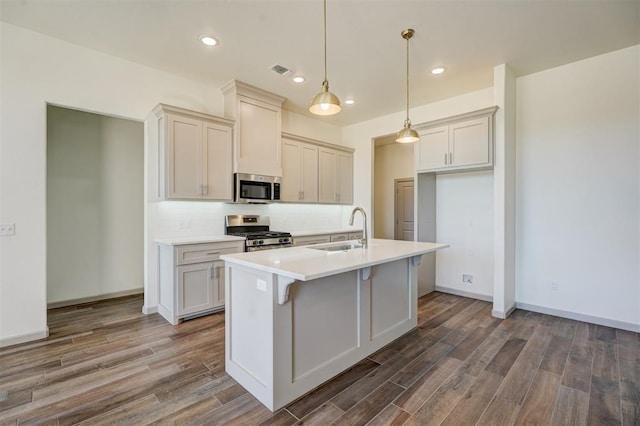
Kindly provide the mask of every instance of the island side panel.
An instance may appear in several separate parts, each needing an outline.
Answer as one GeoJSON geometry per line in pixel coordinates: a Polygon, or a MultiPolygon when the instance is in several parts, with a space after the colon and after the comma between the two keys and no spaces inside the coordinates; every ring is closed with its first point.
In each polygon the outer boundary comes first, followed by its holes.
{"type": "Polygon", "coordinates": [[[410,263],[406,260],[375,265],[371,274],[371,317],[370,341],[383,338],[386,333],[397,334],[395,329],[410,329],[416,326],[417,322],[412,322],[412,298],[416,298],[412,283],[410,263]]]}
{"type": "Polygon", "coordinates": [[[291,309],[293,328],[293,381],[297,381],[327,366],[332,360],[345,356],[359,348],[358,331],[359,327],[358,308],[360,304],[357,271],[337,275],[307,282],[297,282],[293,288],[291,300],[291,309]]]}
{"type": "Polygon", "coordinates": [[[226,276],[225,283],[226,298],[225,315],[226,338],[225,353],[225,370],[230,375],[266,406],[273,411],[273,367],[274,363],[273,332],[273,310],[275,294],[272,274],[228,263],[225,267],[226,276]]]}

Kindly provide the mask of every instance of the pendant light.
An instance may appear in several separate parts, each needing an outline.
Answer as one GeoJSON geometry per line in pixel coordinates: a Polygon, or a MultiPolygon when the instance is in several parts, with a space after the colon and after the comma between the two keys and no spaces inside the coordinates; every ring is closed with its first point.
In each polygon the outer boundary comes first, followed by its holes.
{"type": "Polygon", "coordinates": [[[401,32],[401,36],[407,41],[406,70],[406,117],[403,129],[398,133],[395,141],[399,143],[411,143],[419,141],[419,136],[416,130],[411,128],[411,122],[409,118],[409,40],[416,32],[412,29],[407,29],[401,32]]]}
{"type": "Polygon", "coordinates": [[[324,79],[322,85],[322,90],[313,97],[309,110],[310,112],[317,115],[332,115],[341,111],[340,101],[337,96],[329,91],[329,83],[327,79],[327,53],[326,18],[327,2],[324,0],[324,79]]]}

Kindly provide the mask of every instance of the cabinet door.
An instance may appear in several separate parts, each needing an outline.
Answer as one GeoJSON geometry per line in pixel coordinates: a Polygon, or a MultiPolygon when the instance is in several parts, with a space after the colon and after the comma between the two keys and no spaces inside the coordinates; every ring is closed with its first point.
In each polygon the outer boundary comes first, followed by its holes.
{"type": "Polygon", "coordinates": [[[353,154],[349,153],[339,152],[337,154],[337,173],[336,182],[338,197],[337,201],[342,204],[353,204],[353,154]]]}
{"type": "Polygon", "coordinates": [[[301,157],[300,162],[302,166],[302,184],[301,189],[302,195],[301,199],[305,202],[318,202],[318,147],[307,144],[301,144],[301,157]]]}
{"type": "Polygon", "coordinates": [[[333,150],[321,148],[319,150],[319,192],[318,197],[320,203],[337,203],[336,184],[336,152],[333,150]]]}
{"type": "Polygon", "coordinates": [[[416,170],[420,171],[443,168],[449,165],[449,126],[442,126],[425,130],[420,133],[420,140],[416,146],[416,170]]]}
{"type": "Polygon", "coordinates": [[[176,267],[177,279],[177,313],[179,316],[197,313],[214,308],[213,280],[214,274],[214,263],[201,263],[181,266],[176,267]]]}
{"type": "Polygon", "coordinates": [[[303,179],[303,166],[300,160],[302,147],[301,143],[289,140],[283,139],[282,144],[282,162],[283,172],[281,192],[281,201],[296,202],[301,200],[301,196],[302,188],[301,183],[303,179]]]}
{"type": "Polygon", "coordinates": [[[280,157],[281,127],[280,122],[281,108],[250,98],[239,96],[239,106],[238,133],[239,143],[236,147],[236,159],[239,173],[261,174],[271,176],[282,176],[282,170],[280,157]]]}
{"type": "Polygon", "coordinates": [[[225,265],[223,261],[215,261],[213,268],[213,306],[216,308],[223,307],[225,304],[225,265]]]}
{"type": "Polygon", "coordinates": [[[202,171],[202,137],[203,133],[201,121],[179,116],[167,115],[166,180],[167,198],[188,199],[201,199],[202,171]]]}
{"type": "Polygon", "coordinates": [[[449,135],[450,141],[449,143],[452,154],[452,160],[449,165],[452,166],[462,166],[486,164],[491,163],[491,153],[488,135],[488,127],[489,117],[483,117],[478,119],[457,123],[450,125],[449,135]]]}
{"type": "Polygon", "coordinates": [[[216,200],[228,201],[232,199],[232,136],[230,128],[212,123],[203,122],[203,177],[202,198],[216,200]]]}

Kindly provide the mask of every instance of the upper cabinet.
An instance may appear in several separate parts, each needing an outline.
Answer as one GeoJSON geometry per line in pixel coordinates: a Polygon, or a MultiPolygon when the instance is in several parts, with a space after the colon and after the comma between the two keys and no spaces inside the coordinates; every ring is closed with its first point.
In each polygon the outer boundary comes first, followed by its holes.
{"type": "Polygon", "coordinates": [[[323,142],[283,132],[282,139],[282,160],[283,172],[281,197],[283,202],[319,203],[328,204],[353,204],[353,149],[323,142]]]}
{"type": "Polygon", "coordinates": [[[283,173],[282,180],[281,201],[286,202],[295,202],[314,203],[318,202],[318,146],[288,137],[282,136],[282,163],[283,173]]]}
{"type": "Polygon", "coordinates": [[[421,138],[414,151],[415,155],[415,166],[417,172],[442,172],[489,168],[493,166],[493,116],[498,107],[491,107],[485,109],[416,126],[421,138]]]}
{"type": "Polygon", "coordinates": [[[225,98],[225,116],[235,120],[233,171],[239,173],[257,174],[282,177],[283,173],[281,162],[281,126],[282,104],[285,98],[236,80],[233,80],[221,88],[225,98]]]}
{"type": "Polygon", "coordinates": [[[163,104],[159,104],[147,119],[148,149],[148,165],[150,188],[150,198],[157,200],[209,200],[230,201],[232,197],[232,153],[233,121],[226,119],[163,104]]]}
{"type": "Polygon", "coordinates": [[[353,152],[321,147],[319,151],[319,203],[348,204],[353,204],[353,152]]]}

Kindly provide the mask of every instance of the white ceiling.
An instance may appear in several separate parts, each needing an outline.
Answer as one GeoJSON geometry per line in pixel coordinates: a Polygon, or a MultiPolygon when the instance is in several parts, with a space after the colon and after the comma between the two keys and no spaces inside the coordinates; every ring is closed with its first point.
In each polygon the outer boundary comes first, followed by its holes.
{"type": "MultiPolygon", "coordinates": [[[[399,34],[404,28],[415,28],[416,34],[411,40],[411,105],[415,106],[491,86],[494,66],[506,63],[520,76],[640,43],[640,1],[598,0],[407,1],[403,0],[328,0],[328,76],[331,90],[343,100],[352,96],[357,104],[344,107],[340,114],[322,119],[337,125],[349,124],[404,110],[405,101],[405,42],[399,34]],[[441,63],[447,67],[447,73],[436,77],[428,71],[441,63]]],[[[113,55],[220,87],[232,79],[238,79],[288,98],[285,109],[305,113],[312,96],[320,90],[322,78],[322,0],[212,0],[208,1],[164,0],[0,0],[0,20],[113,55]],[[276,63],[294,70],[308,78],[304,84],[298,85],[268,69],[276,63]],[[207,48],[199,43],[198,36],[205,33],[220,39],[219,47],[207,48]]]]}

